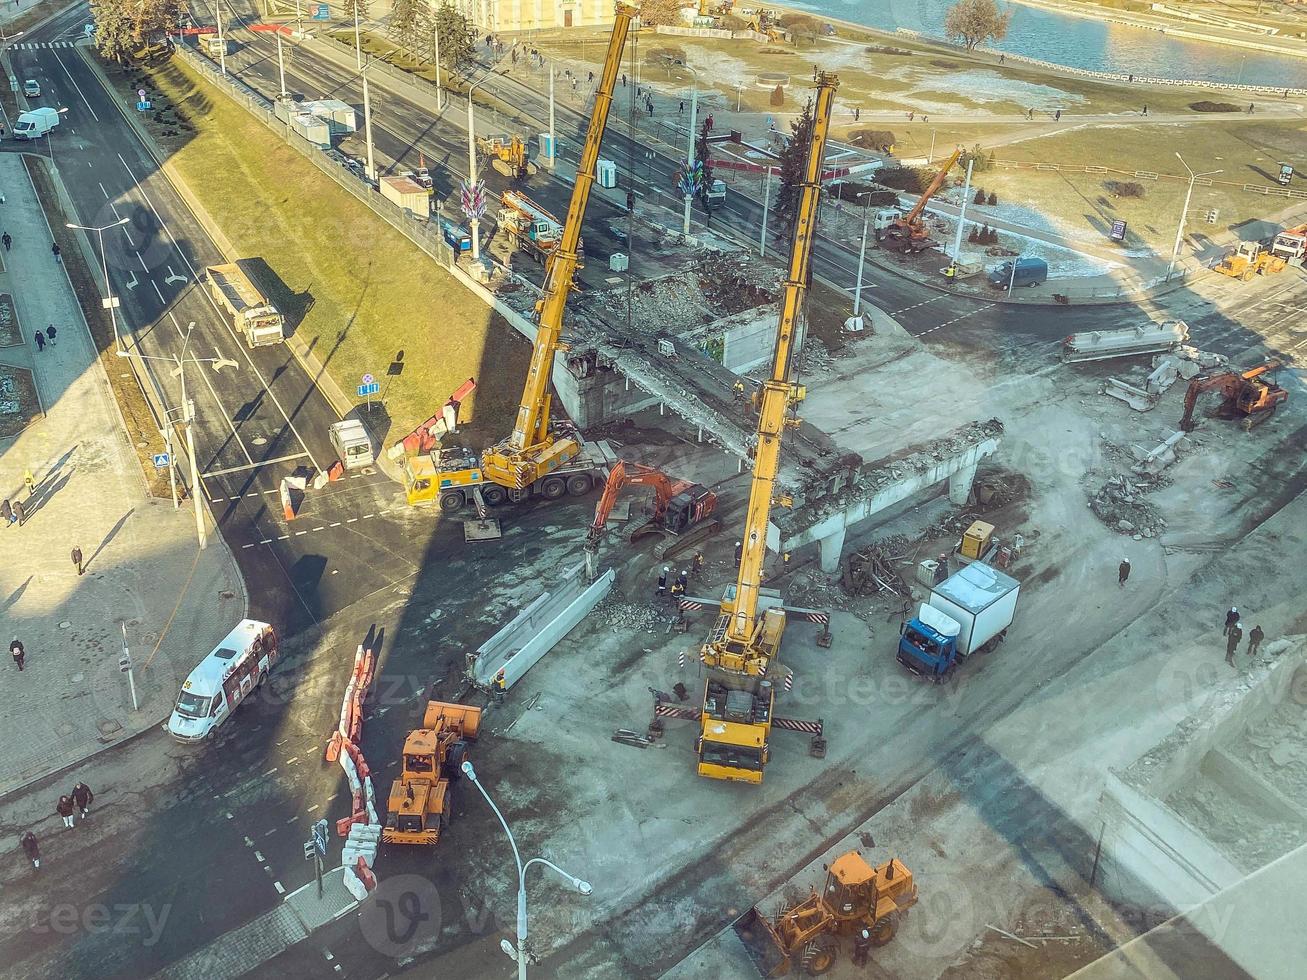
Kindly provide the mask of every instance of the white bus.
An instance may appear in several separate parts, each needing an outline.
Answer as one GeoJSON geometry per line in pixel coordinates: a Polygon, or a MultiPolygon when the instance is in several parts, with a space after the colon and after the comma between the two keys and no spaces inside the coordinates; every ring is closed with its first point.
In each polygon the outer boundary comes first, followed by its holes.
{"type": "Polygon", "coordinates": [[[278,637],[272,625],[252,620],[242,620],[191,673],[183,684],[176,705],[165,727],[172,736],[183,742],[196,742],[207,738],[230,716],[241,701],[260,685],[276,661],[278,654],[278,637]]]}

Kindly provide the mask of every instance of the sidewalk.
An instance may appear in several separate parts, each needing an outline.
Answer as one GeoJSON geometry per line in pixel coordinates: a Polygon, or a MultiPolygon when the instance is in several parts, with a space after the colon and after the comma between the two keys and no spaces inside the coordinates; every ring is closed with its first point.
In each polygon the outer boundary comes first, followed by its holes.
{"type": "Polygon", "coordinates": [[[6,653],[1,686],[0,741],[8,749],[0,763],[0,796],[151,727],[165,719],[185,675],[244,613],[247,598],[235,564],[220,537],[213,534],[207,551],[196,550],[193,514],[172,509],[171,500],[147,498],[144,480],[68,278],[50,252],[51,233],[22,161],[15,153],[0,155],[0,182],[7,194],[0,218],[14,242],[0,277],[0,293],[10,293],[20,326],[16,345],[0,348],[0,364],[31,369],[45,414],[13,437],[0,439],[0,497],[24,501],[28,516],[24,526],[0,526],[6,559],[0,566],[0,599],[6,643],[16,635],[26,647],[26,669],[20,673],[6,653]],[[119,670],[124,624],[134,663],[139,710],[132,711],[126,675],[119,670]],[[37,353],[32,336],[52,322],[58,326],[57,345],[37,353]],[[88,569],[80,579],[69,557],[73,546],[81,548],[88,569]],[[36,493],[29,497],[23,485],[27,470],[37,479],[36,493]]]}

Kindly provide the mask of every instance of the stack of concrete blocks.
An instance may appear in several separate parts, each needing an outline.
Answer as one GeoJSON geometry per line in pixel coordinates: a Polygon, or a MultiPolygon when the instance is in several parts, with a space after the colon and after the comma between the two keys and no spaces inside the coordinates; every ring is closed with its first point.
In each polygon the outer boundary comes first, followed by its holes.
{"type": "Polygon", "coordinates": [[[371,682],[376,660],[372,652],[360,645],[357,649],[351,678],[344,695],[337,729],[333,732],[326,751],[327,761],[339,761],[349,784],[352,796],[351,815],[337,822],[337,832],[347,837],[342,853],[343,883],[353,896],[361,902],[378,882],[372,870],[380,841],[381,824],[375,803],[375,794],[368,765],[358,746],[361,737],[363,702],[371,682]]]}

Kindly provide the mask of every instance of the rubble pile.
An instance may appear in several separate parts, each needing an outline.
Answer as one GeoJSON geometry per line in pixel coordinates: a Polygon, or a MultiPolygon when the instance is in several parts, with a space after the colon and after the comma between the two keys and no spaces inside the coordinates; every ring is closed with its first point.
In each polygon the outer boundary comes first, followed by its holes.
{"type": "Polygon", "coordinates": [[[660,619],[649,603],[631,602],[613,590],[596,605],[591,615],[600,617],[615,630],[634,632],[642,630],[652,632],[660,625],[660,619]]]}
{"type": "Polygon", "coordinates": [[[1109,527],[1121,533],[1130,535],[1137,539],[1156,536],[1166,529],[1167,523],[1156,507],[1145,499],[1145,495],[1159,488],[1155,481],[1137,482],[1124,476],[1118,475],[1110,478],[1090,499],[1089,505],[1094,514],[1109,527]]]}
{"type": "Polygon", "coordinates": [[[850,595],[869,595],[878,594],[902,597],[910,595],[910,589],[897,568],[915,549],[914,543],[905,535],[895,535],[876,542],[849,555],[843,569],[842,582],[844,588],[850,595]]]}
{"type": "MultiPolygon", "coordinates": [[[[713,321],[712,305],[692,278],[677,274],[638,282],[631,291],[631,326],[644,332],[677,334],[713,321]]],[[[605,320],[620,324],[626,323],[628,294],[626,286],[592,293],[581,305],[605,320]]]]}
{"type": "Polygon", "coordinates": [[[754,261],[747,254],[707,251],[694,268],[699,288],[718,317],[730,315],[775,302],[779,298],[780,272],[766,264],[754,261]]]}
{"type": "Polygon", "coordinates": [[[810,378],[830,373],[833,369],[834,363],[824,343],[816,337],[810,335],[805,338],[800,357],[799,376],[803,378],[810,378]]]}

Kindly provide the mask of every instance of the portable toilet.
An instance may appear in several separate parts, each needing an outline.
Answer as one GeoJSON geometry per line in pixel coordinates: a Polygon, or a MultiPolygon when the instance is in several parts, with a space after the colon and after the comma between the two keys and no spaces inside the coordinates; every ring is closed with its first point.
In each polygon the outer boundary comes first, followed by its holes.
{"type": "Polygon", "coordinates": [[[610,189],[617,187],[617,174],[615,161],[600,158],[597,163],[597,179],[600,187],[610,189]]]}

